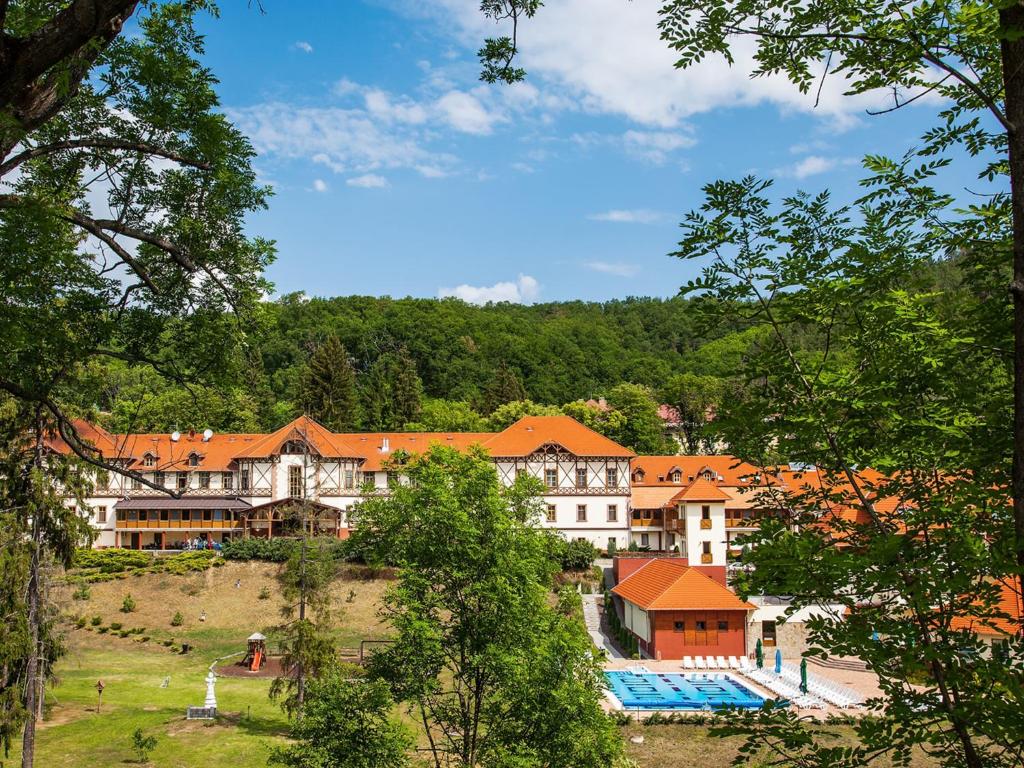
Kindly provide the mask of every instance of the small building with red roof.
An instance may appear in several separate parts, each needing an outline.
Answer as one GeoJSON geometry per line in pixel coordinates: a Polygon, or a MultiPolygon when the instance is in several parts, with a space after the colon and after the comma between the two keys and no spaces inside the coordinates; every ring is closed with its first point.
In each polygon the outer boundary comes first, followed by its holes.
{"type": "Polygon", "coordinates": [[[748,615],[757,607],[742,600],[722,583],[677,559],[654,558],[625,578],[611,590],[619,602],[623,626],[636,637],[642,655],[654,659],[680,659],[684,656],[746,656],[746,636],[748,615]]]}

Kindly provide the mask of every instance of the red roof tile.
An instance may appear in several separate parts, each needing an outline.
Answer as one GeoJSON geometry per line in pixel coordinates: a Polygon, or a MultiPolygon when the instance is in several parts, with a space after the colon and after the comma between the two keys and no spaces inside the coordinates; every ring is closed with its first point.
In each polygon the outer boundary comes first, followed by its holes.
{"type": "Polygon", "coordinates": [[[491,455],[497,457],[513,457],[528,456],[544,446],[551,444],[560,446],[576,456],[615,457],[626,458],[636,456],[633,452],[585,426],[569,416],[557,415],[553,416],[527,416],[489,439],[484,445],[491,455]]]}
{"type": "Polygon", "coordinates": [[[645,610],[752,610],[755,606],[738,598],[731,590],[697,570],[676,561],[661,559],[654,559],[636,571],[613,588],[614,593],[645,610]]]}

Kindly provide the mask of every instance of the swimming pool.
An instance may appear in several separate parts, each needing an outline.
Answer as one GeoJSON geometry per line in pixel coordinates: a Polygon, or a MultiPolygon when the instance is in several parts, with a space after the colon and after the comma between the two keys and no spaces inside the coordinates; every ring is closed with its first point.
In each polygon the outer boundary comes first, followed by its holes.
{"type": "Polygon", "coordinates": [[[611,692],[625,708],[651,710],[697,710],[730,706],[745,708],[759,708],[766,700],[730,676],[721,673],[699,674],[642,673],[621,671],[609,671],[605,673],[611,692]]]}

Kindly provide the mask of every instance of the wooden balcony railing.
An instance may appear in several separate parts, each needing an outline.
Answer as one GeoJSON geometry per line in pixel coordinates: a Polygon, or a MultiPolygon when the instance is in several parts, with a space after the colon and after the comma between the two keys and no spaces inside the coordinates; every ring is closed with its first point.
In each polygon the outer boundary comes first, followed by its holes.
{"type": "Polygon", "coordinates": [[[713,561],[713,555],[709,553],[701,553],[701,564],[711,564],[713,561]]]}
{"type": "Polygon", "coordinates": [[[700,529],[712,529],[712,519],[703,519],[703,517],[700,521],[700,529]]]}

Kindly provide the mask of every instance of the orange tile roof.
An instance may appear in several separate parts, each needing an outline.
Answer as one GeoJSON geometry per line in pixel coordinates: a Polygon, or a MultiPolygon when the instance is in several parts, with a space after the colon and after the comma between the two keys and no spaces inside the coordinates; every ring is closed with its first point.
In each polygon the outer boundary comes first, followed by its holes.
{"type": "Polygon", "coordinates": [[[631,463],[631,469],[634,474],[640,469],[643,473],[643,481],[637,481],[634,485],[666,485],[679,487],[688,483],[704,469],[711,469],[716,475],[722,477],[721,484],[729,486],[739,486],[755,484],[754,478],[765,471],[732,455],[665,455],[663,456],[636,456],[631,463]],[[680,483],[674,483],[670,480],[672,469],[680,469],[682,477],[680,483]]]}
{"type": "Polygon", "coordinates": [[[632,487],[631,504],[632,509],[661,509],[671,506],[673,498],[677,493],[677,489],[673,487],[632,487]]]}
{"type": "Polygon", "coordinates": [[[613,588],[614,593],[645,610],[753,610],[755,606],[739,599],[731,590],[697,570],[677,561],[662,559],[653,559],[613,588]]]}
{"type": "Polygon", "coordinates": [[[684,489],[676,494],[673,498],[674,502],[723,501],[731,500],[732,496],[713,482],[699,476],[684,489]]]}
{"type": "Polygon", "coordinates": [[[496,433],[440,433],[340,433],[335,436],[355,449],[354,455],[365,459],[360,468],[364,471],[379,471],[394,453],[400,450],[412,454],[422,453],[434,445],[447,445],[463,451],[473,445],[481,445],[488,439],[493,437],[496,433]],[[388,442],[388,451],[383,450],[385,438],[388,442]]]}
{"type": "Polygon", "coordinates": [[[951,628],[957,630],[969,630],[979,634],[1017,636],[1024,634],[1024,597],[1020,594],[1017,581],[1013,579],[1008,579],[999,581],[1000,597],[997,607],[999,611],[1008,615],[1011,619],[999,618],[982,618],[968,615],[954,617],[951,622],[951,628]]]}
{"type": "Polygon", "coordinates": [[[263,437],[250,445],[242,447],[235,455],[236,458],[262,458],[277,454],[286,442],[293,439],[304,440],[322,457],[352,457],[360,455],[336,435],[332,433],[315,421],[303,415],[270,434],[263,437]]]}
{"type": "Polygon", "coordinates": [[[634,457],[633,452],[585,426],[569,416],[556,415],[552,416],[527,416],[489,439],[484,445],[491,455],[497,457],[515,457],[528,456],[548,444],[557,444],[576,456],[611,457],[634,457]]]}

